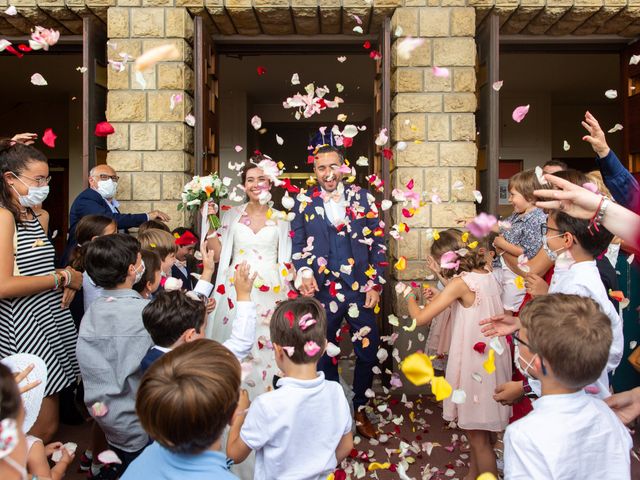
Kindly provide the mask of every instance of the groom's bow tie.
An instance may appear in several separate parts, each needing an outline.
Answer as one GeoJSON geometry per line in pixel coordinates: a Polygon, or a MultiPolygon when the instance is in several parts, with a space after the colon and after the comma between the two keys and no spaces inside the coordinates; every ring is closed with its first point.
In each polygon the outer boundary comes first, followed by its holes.
{"type": "Polygon", "coordinates": [[[337,203],[341,201],[342,199],[342,194],[337,190],[332,191],[334,192],[324,192],[324,203],[326,203],[332,200],[337,203]]]}

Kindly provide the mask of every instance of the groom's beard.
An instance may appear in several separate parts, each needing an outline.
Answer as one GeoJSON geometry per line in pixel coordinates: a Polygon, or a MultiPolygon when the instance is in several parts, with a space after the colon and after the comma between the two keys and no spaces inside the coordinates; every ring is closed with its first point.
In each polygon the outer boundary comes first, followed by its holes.
{"type": "Polygon", "coordinates": [[[333,180],[332,181],[328,181],[325,179],[321,179],[323,180],[318,179],[318,182],[321,188],[325,191],[329,193],[331,193],[335,191],[338,187],[342,180],[342,178],[338,178],[334,176],[333,180]],[[329,187],[327,186],[327,182],[332,186],[329,187]]]}

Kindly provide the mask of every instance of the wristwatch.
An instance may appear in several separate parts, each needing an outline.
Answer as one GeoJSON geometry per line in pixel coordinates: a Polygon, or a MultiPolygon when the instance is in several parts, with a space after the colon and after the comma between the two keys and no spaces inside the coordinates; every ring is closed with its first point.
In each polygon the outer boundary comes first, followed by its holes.
{"type": "Polygon", "coordinates": [[[529,383],[527,379],[526,379],[524,380],[523,381],[523,386],[524,396],[528,398],[535,399],[539,398],[538,397],[535,392],[533,392],[532,388],[529,383]]]}

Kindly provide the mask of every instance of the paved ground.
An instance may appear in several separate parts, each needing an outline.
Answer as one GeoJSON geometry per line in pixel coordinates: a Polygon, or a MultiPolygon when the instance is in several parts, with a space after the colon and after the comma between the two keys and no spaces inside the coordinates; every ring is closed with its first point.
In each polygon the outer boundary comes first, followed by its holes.
{"type": "MultiPolygon", "coordinates": [[[[441,408],[429,397],[409,397],[404,403],[401,396],[378,397],[375,401],[388,407],[382,412],[377,412],[376,416],[381,430],[386,436],[378,443],[360,439],[355,449],[356,457],[345,462],[344,469],[350,478],[376,478],[380,480],[386,480],[402,478],[397,471],[399,464],[404,460],[408,466],[407,472],[408,478],[419,480],[426,479],[439,480],[462,479],[467,472],[465,462],[469,460],[460,441],[464,432],[448,428],[441,419],[441,408]],[[371,462],[392,463],[391,469],[366,471],[371,462]],[[397,424],[391,420],[396,419],[397,424]]],[[[82,452],[88,444],[90,429],[89,424],[78,426],[62,426],[57,437],[61,442],[72,441],[78,443],[78,452],[82,452]]],[[[76,472],[78,461],[77,458],[65,478],[71,480],[85,479],[85,475],[76,472]]],[[[640,463],[636,458],[632,458],[632,478],[640,480],[640,463]]],[[[636,449],[640,442],[637,434],[635,438],[636,449]]]]}

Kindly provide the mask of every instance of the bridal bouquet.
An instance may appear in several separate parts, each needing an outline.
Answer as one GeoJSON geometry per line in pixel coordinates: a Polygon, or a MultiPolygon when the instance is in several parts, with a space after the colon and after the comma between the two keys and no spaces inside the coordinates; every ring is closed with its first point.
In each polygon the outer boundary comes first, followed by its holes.
{"type": "MultiPolygon", "coordinates": [[[[208,203],[213,203],[217,204],[220,200],[228,196],[231,179],[228,177],[220,178],[216,172],[206,176],[195,176],[184,186],[181,196],[183,201],[177,206],[178,210],[186,210],[191,212],[201,210],[204,216],[208,209],[208,203]]],[[[209,214],[208,219],[211,229],[216,230],[221,227],[221,222],[218,216],[214,214],[209,214]]]]}

